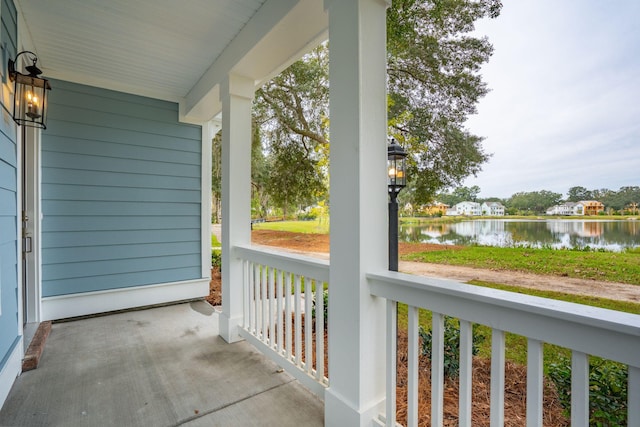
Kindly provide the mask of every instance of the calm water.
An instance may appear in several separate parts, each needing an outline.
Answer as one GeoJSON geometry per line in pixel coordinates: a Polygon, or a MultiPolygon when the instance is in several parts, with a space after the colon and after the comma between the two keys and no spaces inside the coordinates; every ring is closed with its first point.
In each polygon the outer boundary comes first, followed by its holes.
{"type": "Polygon", "coordinates": [[[635,220],[604,221],[590,220],[481,220],[467,221],[451,224],[409,225],[400,225],[399,241],[467,245],[474,244],[507,247],[520,246],[566,248],[601,248],[611,251],[620,251],[626,248],[640,247],[640,221],[635,220]]]}

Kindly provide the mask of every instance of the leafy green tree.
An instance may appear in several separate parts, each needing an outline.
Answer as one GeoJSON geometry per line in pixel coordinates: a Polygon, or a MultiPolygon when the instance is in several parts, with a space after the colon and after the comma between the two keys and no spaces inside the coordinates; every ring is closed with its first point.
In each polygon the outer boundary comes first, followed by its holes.
{"type": "Polygon", "coordinates": [[[452,206],[458,203],[465,201],[477,201],[478,196],[481,190],[479,186],[476,185],[471,187],[458,187],[454,189],[451,193],[439,193],[435,198],[440,202],[452,206]]]}
{"type": "Polygon", "coordinates": [[[507,207],[522,212],[529,212],[537,214],[542,214],[550,207],[560,203],[562,199],[562,194],[544,190],[539,191],[529,192],[521,192],[513,194],[507,201],[507,207]]]}
{"type": "Polygon", "coordinates": [[[318,198],[326,193],[327,170],[329,145],[328,135],[329,129],[328,111],[329,97],[328,52],[327,44],[322,44],[302,59],[296,62],[257,91],[254,102],[254,120],[259,124],[261,136],[269,165],[267,192],[272,203],[283,210],[285,217],[289,208],[297,205],[316,202],[318,198]]]}
{"type": "MultiPolygon", "coordinates": [[[[498,16],[501,6],[500,0],[394,0],[387,13],[388,101],[389,133],[402,143],[410,154],[409,159],[412,180],[404,198],[415,204],[430,201],[437,190],[457,185],[465,178],[480,171],[482,164],[490,158],[482,149],[481,138],[470,133],[464,126],[469,114],[475,113],[477,101],[489,91],[479,74],[481,65],[488,61],[493,49],[488,40],[471,36],[475,21],[482,18],[498,16]]],[[[328,97],[328,45],[324,44],[315,49],[256,92],[254,112],[263,129],[263,139],[269,145],[282,143],[296,144],[309,155],[317,173],[326,175],[329,144],[328,97]]],[[[281,166],[294,168],[272,171],[272,176],[293,174],[296,167],[294,163],[280,160],[281,166]]],[[[283,148],[276,148],[273,153],[284,153],[283,148]]],[[[313,185],[308,187],[311,193],[315,190],[313,185]]]]}
{"type": "Polygon", "coordinates": [[[222,170],[221,166],[222,160],[222,137],[221,132],[218,132],[212,140],[212,180],[211,184],[212,192],[212,223],[220,223],[222,214],[221,211],[221,192],[222,170]]]}
{"type": "Polygon", "coordinates": [[[317,164],[299,144],[293,143],[281,143],[273,146],[269,162],[267,185],[266,189],[272,202],[283,209],[283,217],[287,217],[289,209],[295,206],[308,206],[315,203],[324,196],[326,190],[323,177],[318,171],[317,164]],[[292,171],[292,173],[282,173],[282,171],[292,171]]]}
{"type": "Polygon", "coordinates": [[[268,185],[269,173],[268,161],[263,151],[261,142],[259,126],[254,121],[252,129],[251,167],[251,190],[252,218],[264,218],[267,216],[270,203],[269,193],[267,189],[268,185]]]}
{"type": "Polygon", "coordinates": [[[576,187],[571,187],[568,191],[568,196],[567,201],[574,202],[585,200],[590,200],[594,199],[592,191],[588,190],[584,187],[578,186],[574,186],[576,187]]]}
{"type": "Polygon", "coordinates": [[[466,177],[477,174],[489,157],[481,147],[482,138],[471,133],[463,126],[469,115],[475,113],[477,101],[489,91],[479,73],[481,65],[487,62],[493,50],[487,39],[471,36],[475,21],[482,18],[499,16],[501,1],[443,0],[394,0],[387,13],[389,118],[390,132],[411,154],[410,178],[414,181],[416,203],[429,202],[439,189],[456,186],[466,177]]]}
{"type": "Polygon", "coordinates": [[[614,208],[618,210],[621,210],[626,208],[633,203],[640,203],[640,187],[636,186],[624,186],[626,187],[621,187],[617,193],[616,202],[614,208]]]}

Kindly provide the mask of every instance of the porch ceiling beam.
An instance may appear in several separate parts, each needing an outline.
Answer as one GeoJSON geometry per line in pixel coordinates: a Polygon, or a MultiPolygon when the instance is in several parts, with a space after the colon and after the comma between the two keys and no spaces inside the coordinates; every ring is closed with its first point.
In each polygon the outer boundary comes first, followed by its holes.
{"type": "Polygon", "coordinates": [[[179,107],[182,120],[200,122],[209,120],[221,112],[222,106],[220,102],[220,85],[229,73],[241,76],[253,80],[256,86],[276,75],[300,57],[306,52],[326,38],[328,21],[322,2],[314,0],[268,0],[257,12],[236,37],[232,40],[219,57],[206,71],[189,92],[179,107]]]}

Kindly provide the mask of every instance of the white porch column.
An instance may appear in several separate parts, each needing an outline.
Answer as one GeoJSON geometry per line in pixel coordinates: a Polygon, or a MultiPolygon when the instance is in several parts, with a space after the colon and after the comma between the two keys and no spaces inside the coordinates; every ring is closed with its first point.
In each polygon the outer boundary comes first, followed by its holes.
{"type": "Polygon", "coordinates": [[[372,425],[373,418],[383,411],[385,384],[385,303],[370,295],[365,275],[369,272],[384,270],[388,267],[386,159],[386,27],[385,14],[387,3],[383,0],[325,0],[325,7],[329,13],[331,146],[330,157],[331,250],[329,308],[329,357],[330,387],[325,394],[325,421],[327,426],[359,426],[372,425]]]}
{"type": "Polygon", "coordinates": [[[251,186],[251,111],[254,88],[253,80],[230,74],[221,86],[220,99],[223,107],[222,112],[222,272],[223,311],[220,317],[220,335],[228,342],[239,341],[238,326],[242,321],[243,310],[242,299],[242,262],[234,257],[231,249],[238,244],[250,244],[251,240],[251,186]]]}

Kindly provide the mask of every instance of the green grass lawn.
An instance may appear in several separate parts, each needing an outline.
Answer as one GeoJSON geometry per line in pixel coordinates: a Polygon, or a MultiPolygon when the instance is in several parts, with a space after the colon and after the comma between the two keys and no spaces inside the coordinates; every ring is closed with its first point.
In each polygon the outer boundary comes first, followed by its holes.
{"type": "Polygon", "coordinates": [[[468,266],[487,269],[521,271],[539,274],[618,282],[636,285],[640,285],[640,252],[632,251],[618,253],[608,252],[591,252],[567,250],[520,248],[506,248],[479,246],[471,246],[458,250],[446,250],[412,254],[402,257],[406,260],[431,263],[468,266]]]}
{"type": "Polygon", "coordinates": [[[306,221],[280,221],[257,223],[253,224],[253,230],[264,230],[283,231],[303,233],[325,234],[329,234],[329,221],[328,217],[322,217],[314,220],[306,221]]]}

